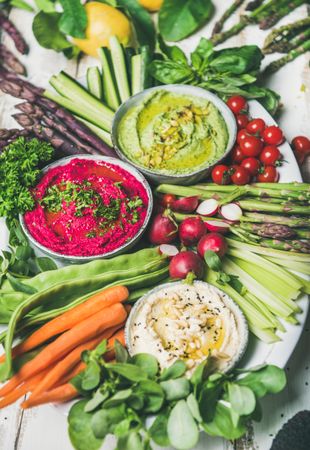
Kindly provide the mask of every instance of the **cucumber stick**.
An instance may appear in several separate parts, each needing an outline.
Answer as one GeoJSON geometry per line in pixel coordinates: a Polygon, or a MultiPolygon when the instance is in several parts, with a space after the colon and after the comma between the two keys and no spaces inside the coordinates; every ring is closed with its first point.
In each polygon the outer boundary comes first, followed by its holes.
{"type": "Polygon", "coordinates": [[[113,147],[111,136],[111,133],[95,125],[87,120],[83,119],[79,117],[78,119],[82,122],[95,134],[99,137],[107,144],[111,147],[113,147]]]}
{"type": "Polygon", "coordinates": [[[92,95],[101,100],[103,95],[102,83],[101,74],[99,68],[96,66],[92,67],[87,68],[87,84],[88,90],[92,95]]]}
{"type": "Polygon", "coordinates": [[[130,92],[128,79],[126,67],[125,56],[123,49],[116,36],[112,36],[109,40],[109,44],[111,52],[111,55],[114,71],[116,81],[120,98],[123,103],[130,97],[130,92]]]}
{"type": "Polygon", "coordinates": [[[148,66],[150,63],[150,52],[148,46],[142,46],[139,54],[132,57],[132,71],[131,69],[132,75],[131,82],[132,96],[142,91],[147,88],[151,85],[149,76],[148,71],[148,66]]]}
{"type": "Polygon", "coordinates": [[[109,50],[105,47],[103,47],[98,50],[98,54],[100,58],[102,67],[102,74],[103,92],[104,98],[109,107],[115,111],[119,106],[120,102],[116,86],[115,77],[113,71],[112,65],[110,60],[111,58],[109,50]]]}

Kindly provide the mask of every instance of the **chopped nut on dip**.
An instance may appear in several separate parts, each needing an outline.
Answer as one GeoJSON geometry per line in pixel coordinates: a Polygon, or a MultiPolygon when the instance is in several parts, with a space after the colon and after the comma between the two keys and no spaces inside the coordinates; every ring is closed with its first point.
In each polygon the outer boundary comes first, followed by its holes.
{"type": "Polygon", "coordinates": [[[248,331],[245,319],[240,310],[228,296],[218,289],[206,283],[196,281],[192,286],[181,282],[167,284],[155,289],[142,299],[133,310],[131,315],[127,337],[127,343],[132,354],[147,352],[156,356],[162,368],[169,366],[177,359],[185,360],[189,373],[209,355],[214,357],[216,370],[227,371],[235,364],[243,352],[247,343],[248,331]]]}

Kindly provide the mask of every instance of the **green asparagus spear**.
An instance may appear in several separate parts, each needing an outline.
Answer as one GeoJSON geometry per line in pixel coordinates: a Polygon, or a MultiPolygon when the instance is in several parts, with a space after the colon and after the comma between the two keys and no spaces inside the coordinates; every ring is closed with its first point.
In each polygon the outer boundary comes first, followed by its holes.
{"type": "Polygon", "coordinates": [[[310,215],[310,207],[308,206],[298,205],[285,203],[279,204],[272,204],[262,201],[256,200],[248,201],[240,200],[238,203],[243,210],[248,211],[257,211],[290,214],[310,215]]]}
{"type": "Polygon", "coordinates": [[[288,0],[280,2],[276,2],[277,4],[267,16],[261,18],[260,17],[258,21],[260,29],[266,29],[270,28],[278,22],[282,18],[289,14],[289,13],[307,1],[303,0],[296,0],[294,1],[288,0]]]}
{"type": "Polygon", "coordinates": [[[287,24],[281,27],[276,29],[269,33],[264,42],[263,49],[263,53],[267,54],[275,52],[279,52],[286,53],[292,49],[296,47],[302,43],[301,40],[302,38],[304,42],[310,34],[310,17],[306,18],[293,23],[287,24]]]}
{"type": "Polygon", "coordinates": [[[255,224],[257,223],[249,223],[243,222],[245,223],[240,223],[239,227],[243,230],[252,233],[256,234],[261,237],[271,238],[278,239],[288,239],[296,236],[295,230],[291,228],[286,225],[282,225],[269,223],[255,224]]]}
{"type": "Polygon", "coordinates": [[[241,6],[244,1],[245,0],[235,0],[230,6],[223,14],[221,17],[215,24],[212,32],[212,36],[213,36],[218,33],[223,29],[224,24],[233,13],[241,6]]]}
{"type": "Polygon", "coordinates": [[[274,215],[263,214],[254,212],[246,212],[241,218],[242,223],[243,222],[266,223],[272,223],[282,225],[286,225],[290,227],[299,228],[310,228],[310,219],[303,217],[294,217],[274,215]]]}
{"type": "Polygon", "coordinates": [[[309,39],[301,45],[295,49],[291,50],[287,55],[269,64],[265,69],[264,73],[267,74],[271,74],[276,72],[283,67],[283,66],[297,58],[299,56],[305,53],[310,50],[310,39],[309,39]]]}
{"type": "Polygon", "coordinates": [[[247,4],[246,9],[248,11],[252,11],[258,8],[264,1],[265,0],[253,0],[251,1],[247,4]]]}

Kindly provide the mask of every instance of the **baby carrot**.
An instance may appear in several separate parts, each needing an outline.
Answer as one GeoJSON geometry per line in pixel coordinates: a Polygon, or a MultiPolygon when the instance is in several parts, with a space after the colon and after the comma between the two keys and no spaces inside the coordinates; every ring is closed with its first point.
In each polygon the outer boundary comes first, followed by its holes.
{"type": "Polygon", "coordinates": [[[49,391],[42,393],[37,397],[30,403],[28,400],[22,403],[21,406],[24,410],[25,409],[43,404],[50,403],[63,403],[67,401],[71,400],[77,397],[78,393],[74,386],[69,383],[66,383],[55,388],[49,391]]]}

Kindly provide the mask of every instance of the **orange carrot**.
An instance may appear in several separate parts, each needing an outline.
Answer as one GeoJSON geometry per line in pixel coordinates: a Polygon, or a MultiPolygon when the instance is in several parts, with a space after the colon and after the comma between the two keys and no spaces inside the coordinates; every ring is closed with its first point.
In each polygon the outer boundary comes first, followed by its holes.
{"type": "Polygon", "coordinates": [[[82,361],[80,361],[70,372],[66,374],[66,375],[56,386],[69,382],[70,380],[83,371],[86,367],[86,363],[85,363],[82,361]]]}
{"type": "Polygon", "coordinates": [[[77,347],[72,351],[63,359],[59,361],[56,365],[41,381],[35,388],[32,392],[30,398],[35,397],[39,394],[43,392],[47,391],[56,385],[56,383],[64,377],[68,371],[73,369],[76,364],[77,364],[81,357],[81,353],[86,350],[91,350],[95,348],[103,339],[107,339],[111,337],[117,330],[120,326],[116,326],[107,330],[101,335],[82,344],[77,347]]]}
{"type": "MultiPolygon", "coordinates": [[[[88,299],[83,303],[69,310],[48,322],[38,329],[23,342],[13,348],[12,352],[12,356],[15,357],[28,351],[40,345],[48,340],[52,337],[57,335],[71,328],[83,320],[91,316],[101,310],[116,303],[124,302],[128,297],[129,293],[127,288],[123,286],[115,286],[104,290],[88,299]]],[[[5,361],[5,355],[0,355],[0,362],[5,361]]]]}
{"type": "Polygon", "coordinates": [[[73,399],[77,397],[78,393],[74,386],[69,383],[66,383],[55,388],[47,392],[42,393],[42,394],[34,399],[31,403],[27,400],[21,404],[21,408],[25,409],[43,404],[50,403],[63,403],[73,399]]]}
{"type": "Polygon", "coordinates": [[[24,365],[17,374],[12,377],[0,390],[0,397],[8,393],[23,381],[41,371],[62,358],[72,350],[79,345],[102,333],[109,328],[119,325],[126,319],[127,314],[122,304],[116,303],[108,309],[106,308],[89,317],[68,331],[59,336],[57,339],[45,347],[35,358],[24,365]]]}

